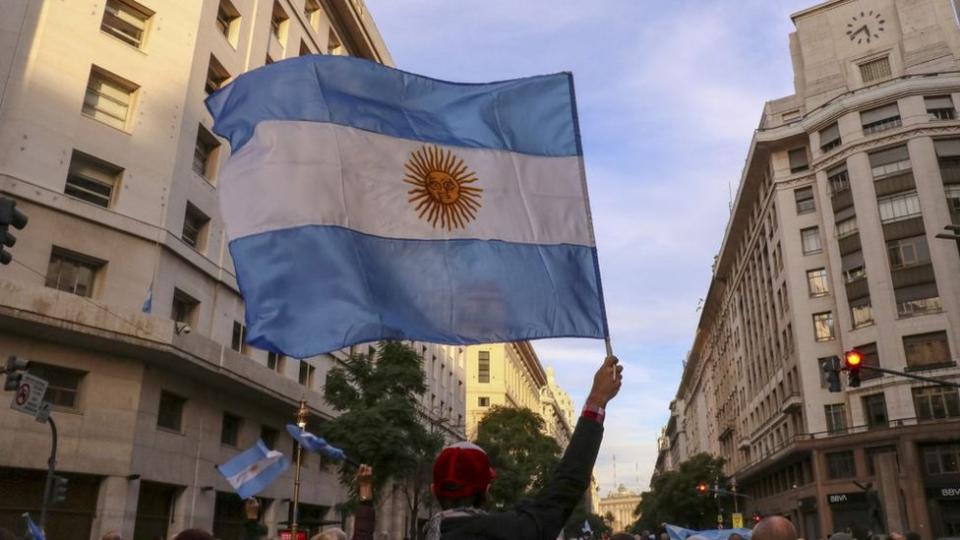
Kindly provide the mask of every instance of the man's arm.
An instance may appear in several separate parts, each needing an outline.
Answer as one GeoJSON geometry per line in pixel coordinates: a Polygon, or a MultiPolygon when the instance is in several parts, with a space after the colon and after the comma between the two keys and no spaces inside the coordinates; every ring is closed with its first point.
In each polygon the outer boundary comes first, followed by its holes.
{"type": "Polygon", "coordinates": [[[373,496],[372,483],[373,478],[371,466],[361,464],[356,477],[358,485],[359,504],[356,510],[354,523],[353,540],[373,540],[375,524],[375,511],[372,500],[373,496]]]}
{"type": "Polygon", "coordinates": [[[622,380],[622,368],[615,357],[608,357],[595,375],[592,388],[570,442],[559,464],[546,485],[529,504],[519,507],[516,511],[518,517],[525,522],[523,527],[528,533],[530,538],[555,539],[589,486],[593,469],[602,439],[606,404],[619,392],[622,380]]]}

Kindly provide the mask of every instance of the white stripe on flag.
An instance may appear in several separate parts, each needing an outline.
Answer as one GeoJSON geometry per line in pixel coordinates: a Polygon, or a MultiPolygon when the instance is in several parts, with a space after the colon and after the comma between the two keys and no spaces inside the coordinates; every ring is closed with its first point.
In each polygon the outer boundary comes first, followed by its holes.
{"type": "Polygon", "coordinates": [[[253,479],[284,456],[283,454],[274,450],[270,450],[267,454],[265,458],[252,464],[246,468],[233,475],[225,478],[235,490],[236,489],[253,479]]]}

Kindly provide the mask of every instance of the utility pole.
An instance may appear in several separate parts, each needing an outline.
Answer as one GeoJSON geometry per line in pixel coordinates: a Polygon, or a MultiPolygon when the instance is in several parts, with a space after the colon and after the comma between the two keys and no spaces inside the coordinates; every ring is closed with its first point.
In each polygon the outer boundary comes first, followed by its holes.
{"type": "Polygon", "coordinates": [[[42,529],[46,527],[47,508],[52,497],[52,489],[55,473],[58,438],[57,428],[52,416],[48,416],[47,421],[51,430],[52,443],[51,452],[48,461],[48,467],[42,501],[39,525],[42,529]]]}

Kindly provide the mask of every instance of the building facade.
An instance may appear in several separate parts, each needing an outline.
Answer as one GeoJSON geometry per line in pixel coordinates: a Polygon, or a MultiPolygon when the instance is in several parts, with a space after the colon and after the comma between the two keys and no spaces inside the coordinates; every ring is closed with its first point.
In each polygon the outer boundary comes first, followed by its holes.
{"type": "Polygon", "coordinates": [[[621,483],[617,490],[609,493],[599,501],[599,515],[605,519],[609,519],[609,523],[615,533],[625,531],[636,521],[637,517],[634,513],[641,500],[641,495],[628,489],[621,483]]]}
{"type": "Polygon", "coordinates": [[[822,538],[855,522],[879,530],[915,530],[927,539],[960,535],[960,403],[956,389],[863,370],[863,385],[831,394],[821,365],[855,347],[865,354],[865,364],[957,382],[960,327],[960,257],[956,243],[934,237],[948,224],[960,222],[960,129],[956,109],[960,95],[960,35],[955,4],[948,0],[831,0],[792,15],[796,30],[790,37],[796,94],[768,102],[752,142],[702,313],[661,447],[672,468],[699,451],[725,457],[728,471],[748,496],[748,512],[787,515],[797,523],[803,538],[822,538]]]}
{"type": "MultiPolygon", "coordinates": [[[[47,393],[59,431],[58,471],[70,480],[66,502],[51,509],[49,539],[99,538],[112,529],[131,539],[167,537],[186,527],[210,528],[219,537],[235,537],[242,520],[241,501],[213,468],[260,439],[289,455],[293,442],[283,433],[302,397],[312,410],[310,428],[322,432],[322,422],[334,414],[321,398],[326,373],[343,354],[298,360],[254,349],[244,343],[243,307],[217,208],[217,172],[229,150],[215,135],[202,100],[236,75],[274,61],[305,54],[348,54],[391,65],[392,60],[362,0],[95,0],[88,2],[7,0],[0,21],[0,192],[15,199],[31,223],[18,234],[14,263],[0,270],[0,351],[34,360],[31,371],[51,382],[47,393]]],[[[23,511],[38,515],[50,437],[48,427],[6,408],[0,411],[0,526],[20,531],[23,511]]],[[[423,354],[430,388],[422,401],[424,420],[451,438],[463,438],[465,356],[459,348],[417,345],[423,354]]],[[[326,522],[344,521],[336,506],[347,499],[332,469],[307,456],[300,519],[314,532],[326,522]]],[[[262,493],[264,516],[272,537],[289,516],[292,470],[262,493]]],[[[409,516],[400,497],[385,496],[378,515],[378,535],[402,539],[409,516]]]]}

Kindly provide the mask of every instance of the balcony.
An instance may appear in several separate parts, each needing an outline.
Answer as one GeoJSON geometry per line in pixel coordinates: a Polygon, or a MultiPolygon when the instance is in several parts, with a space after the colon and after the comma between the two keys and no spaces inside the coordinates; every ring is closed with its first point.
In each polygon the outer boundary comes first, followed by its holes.
{"type": "Polygon", "coordinates": [[[861,241],[858,233],[854,233],[838,239],[838,245],[841,255],[846,255],[861,249],[861,241]]]}
{"type": "Polygon", "coordinates": [[[781,406],[781,411],[785,414],[791,414],[800,409],[803,404],[802,396],[798,392],[794,392],[786,397],[781,406]]]}
{"type": "Polygon", "coordinates": [[[841,191],[834,194],[831,201],[833,210],[835,213],[853,205],[852,192],[849,188],[845,190],[841,191]]]}
{"type": "Polygon", "coordinates": [[[934,270],[933,272],[932,264],[929,263],[892,270],[892,280],[894,288],[904,287],[928,283],[935,283],[934,270]]]}
{"type": "Polygon", "coordinates": [[[942,180],[944,184],[960,184],[960,165],[953,165],[941,164],[940,169],[942,180]]]}
{"type": "Polygon", "coordinates": [[[869,292],[868,283],[866,277],[861,278],[847,283],[845,285],[848,300],[856,300],[868,296],[869,292]]]}
{"type": "Polygon", "coordinates": [[[892,194],[915,189],[915,180],[912,171],[904,171],[904,172],[885,177],[875,181],[874,185],[877,197],[881,197],[892,194]]]}

